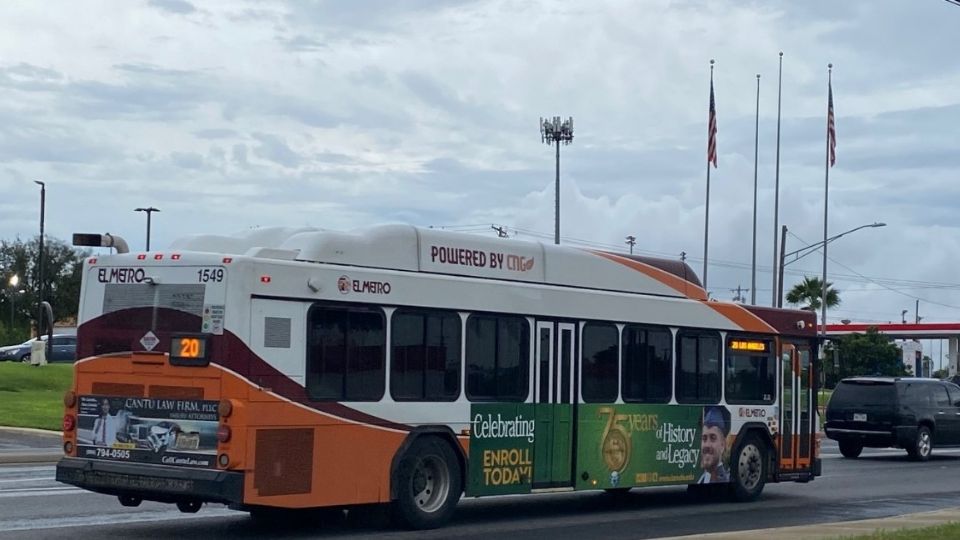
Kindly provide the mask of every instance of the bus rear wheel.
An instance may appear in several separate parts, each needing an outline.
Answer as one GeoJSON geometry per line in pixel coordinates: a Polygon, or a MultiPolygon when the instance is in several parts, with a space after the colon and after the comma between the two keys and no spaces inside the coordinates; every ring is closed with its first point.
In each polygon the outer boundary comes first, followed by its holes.
{"type": "Polygon", "coordinates": [[[449,520],[462,493],[462,478],[458,458],[448,443],[437,437],[428,436],[419,438],[412,443],[397,466],[395,478],[397,485],[397,498],[394,502],[395,517],[401,524],[414,529],[429,529],[441,526],[449,520]]]}
{"type": "Polygon", "coordinates": [[[731,487],[733,498],[738,501],[744,502],[756,500],[764,489],[767,473],[768,462],[767,445],[754,435],[748,435],[737,448],[733,455],[731,477],[731,487]]]}

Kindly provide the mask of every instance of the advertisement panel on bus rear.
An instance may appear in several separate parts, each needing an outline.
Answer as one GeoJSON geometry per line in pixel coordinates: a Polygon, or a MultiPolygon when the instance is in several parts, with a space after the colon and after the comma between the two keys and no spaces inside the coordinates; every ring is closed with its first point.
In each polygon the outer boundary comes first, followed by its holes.
{"type": "Polygon", "coordinates": [[[216,434],[218,426],[218,402],[200,400],[102,396],[90,396],[79,397],[78,434],[77,445],[78,457],[121,461],[208,468],[215,466],[217,442],[216,434]]]}

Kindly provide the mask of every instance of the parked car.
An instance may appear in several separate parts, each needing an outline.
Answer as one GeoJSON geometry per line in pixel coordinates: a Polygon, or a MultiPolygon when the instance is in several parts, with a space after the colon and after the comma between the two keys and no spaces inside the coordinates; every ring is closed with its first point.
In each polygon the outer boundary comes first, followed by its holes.
{"type": "MultiPolygon", "coordinates": [[[[52,346],[52,350],[47,359],[50,362],[72,362],[76,360],[76,335],[57,334],[53,336],[52,346]]],[[[31,346],[38,338],[33,338],[21,344],[0,348],[0,361],[18,361],[29,362],[31,355],[31,346]]],[[[47,336],[42,336],[41,339],[46,342],[47,336]]]]}
{"type": "Polygon", "coordinates": [[[911,458],[922,461],[928,460],[934,447],[960,446],[960,386],[949,382],[926,378],[856,377],[842,380],[835,389],[827,406],[825,431],[828,438],[838,441],[841,453],[846,458],[857,458],[865,447],[897,447],[905,449],[911,458]]]}

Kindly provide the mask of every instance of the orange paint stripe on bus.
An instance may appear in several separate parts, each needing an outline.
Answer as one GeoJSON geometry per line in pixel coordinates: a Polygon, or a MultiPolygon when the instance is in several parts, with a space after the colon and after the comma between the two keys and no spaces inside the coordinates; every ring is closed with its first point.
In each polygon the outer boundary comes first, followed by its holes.
{"type": "Polygon", "coordinates": [[[736,304],[706,301],[704,303],[739,326],[742,330],[750,332],[771,333],[776,333],[775,329],[757,316],[740,306],[736,304]]]}
{"type": "Polygon", "coordinates": [[[677,276],[670,273],[649,265],[610,253],[592,250],[587,250],[592,253],[640,272],[674,289],[689,298],[699,300],[707,300],[707,293],[700,287],[677,276]]]}

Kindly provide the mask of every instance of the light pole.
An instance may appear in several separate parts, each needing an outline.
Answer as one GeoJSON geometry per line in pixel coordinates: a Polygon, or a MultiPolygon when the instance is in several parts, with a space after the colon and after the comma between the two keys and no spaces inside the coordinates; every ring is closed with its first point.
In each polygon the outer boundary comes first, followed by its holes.
{"type": "Polygon", "coordinates": [[[147,216],[146,241],[146,251],[150,251],[151,227],[151,216],[153,212],[160,212],[160,210],[156,208],[152,207],[140,207],[135,209],[136,212],[146,212],[147,216]]]}
{"type": "Polygon", "coordinates": [[[572,143],[573,137],[573,121],[572,116],[562,122],[560,116],[556,116],[551,120],[545,120],[541,116],[540,121],[540,127],[542,142],[548,145],[556,144],[556,176],[555,199],[555,244],[559,245],[560,240],[560,143],[568,145],[572,143]]]}
{"type": "MultiPolygon", "coordinates": [[[[814,252],[821,247],[834,241],[844,236],[865,228],[874,228],[886,226],[886,223],[874,222],[876,223],[862,225],[828,238],[827,239],[791,252],[784,253],[785,242],[787,229],[786,225],[782,226],[781,247],[781,254],[778,273],[779,273],[777,299],[777,307],[782,307],[783,295],[783,279],[785,266],[794,262],[814,252]],[[787,257],[794,257],[787,262],[787,257]]],[[[825,327],[825,321],[823,323],[825,327]]]]}
{"type": "Polygon", "coordinates": [[[16,288],[19,283],[19,277],[17,274],[13,274],[9,279],[8,284],[8,298],[10,302],[10,330],[12,331],[14,324],[15,303],[16,297],[14,293],[16,288]]]}
{"type": "MultiPolygon", "coordinates": [[[[34,182],[41,187],[40,226],[39,248],[38,261],[38,284],[37,289],[38,293],[37,304],[37,338],[42,334],[43,315],[43,310],[42,303],[45,297],[44,266],[44,230],[45,208],[45,182],[36,180],[34,182]]],[[[54,322],[50,321],[51,325],[54,322]]]]}

